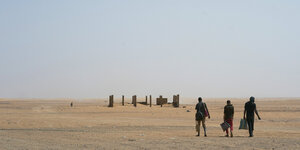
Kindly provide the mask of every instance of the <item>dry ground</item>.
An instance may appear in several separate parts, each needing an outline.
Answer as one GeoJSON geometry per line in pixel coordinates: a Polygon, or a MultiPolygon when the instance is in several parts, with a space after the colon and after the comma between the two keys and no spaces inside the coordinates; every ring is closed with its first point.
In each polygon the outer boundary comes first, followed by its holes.
{"type": "MultiPolygon", "coordinates": [[[[156,106],[151,107],[139,104],[136,108],[126,102],[126,106],[121,106],[118,102],[113,109],[105,106],[104,100],[96,100],[74,101],[74,108],[69,107],[71,100],[24,100],[0,99],[0,149],[200,149],[300,149],[300,100],[294,99],[256,99],[258,109],[262,119],[261,121],[255,120],[255,129],[253,138],[249,138],[247,130],[238,130],[239,122],[242,116],[243,106],[247,99],[232,99],[235,108],[234,131],[234,138],[226,138],[219,125],[222,121],[223,113],[223,109],[226,99],[205,99],[211,114],[211,119],[207,121],[208,133],[208,137],[196,137],[194,117],[194,104],[181,104],[180,108],[173,108],[169,106],[160,107],[156,106]]],[[[185,100],[187,103],[192,101],[185,100]]]]}

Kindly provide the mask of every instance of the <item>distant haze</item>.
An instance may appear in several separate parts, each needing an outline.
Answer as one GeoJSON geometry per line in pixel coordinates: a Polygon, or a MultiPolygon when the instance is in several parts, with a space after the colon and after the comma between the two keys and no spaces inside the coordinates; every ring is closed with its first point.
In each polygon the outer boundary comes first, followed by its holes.
{"type": "Polygon", "coordinates": [[[149,94],[171,96],[176,93],[184,97],[247,97],[251,96],[262,97],[300,97],[300,8],[300,1],[289,0],[285,1],[202,1],[150,0],[146,1],[136,0],[118,0],[84,1],[80,0],[22,1],[8,1],[0,1],[0,97],[13,98],[89,98],[106,97],[111,94],[130,96],[134,94],[142,96],[149,94]]]}

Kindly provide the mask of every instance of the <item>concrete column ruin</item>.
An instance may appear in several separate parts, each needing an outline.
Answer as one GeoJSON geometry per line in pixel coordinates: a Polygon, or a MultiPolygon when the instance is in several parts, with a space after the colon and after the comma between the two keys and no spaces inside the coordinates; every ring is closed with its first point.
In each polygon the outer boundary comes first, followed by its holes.
{"type": "Polygon", "coordinates": [[[173,107],[179,107],[179,94],[177,95],[173,95],[173,107]]]}
{"type": "Polygon", "coordinates": [[[113,95],[110,95],[109,98],[109,103],[108,107],[113,107],[113,95]]]}
{"type": "Polygon", "coordinates": [[[134,104],[134,96],[136,95],[132,96],[132,100],[131,104],[134,104]]]}
{"type": "Polygon", "coordinates": [[[148,104],[148,100],[146,95],[145,100],[145,104],[147,105],[148,104]]]}
{"type": "Polygon", "coordinates": [[[132,97],[132,102],[135,107],[137,106],[137,96],[135,95],[133,96],[132,97]]]}
{"type": "Polygon", "coordinates": [[[152,107],[152,96],[150,94],[149,98],[150,102],[150,107],[152,107]]]}
{"type": "Polygon", "coordinates": [[[124,106],[124,95],[122,95],[122,106],[124,106]]]}

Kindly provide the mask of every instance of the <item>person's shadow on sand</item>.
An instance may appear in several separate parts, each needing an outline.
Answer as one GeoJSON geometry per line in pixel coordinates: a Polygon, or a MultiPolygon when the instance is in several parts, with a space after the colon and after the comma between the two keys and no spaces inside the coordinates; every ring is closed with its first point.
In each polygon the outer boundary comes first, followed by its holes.
{"type": "Polygon", "coordinates": [[[248,136],[234,136],[232,137],[228,136],[230,137],[224,136],[219,136],[217,137],[230,138],[237,138],[235,137],[240,138],[248,138],[248,136]]]}

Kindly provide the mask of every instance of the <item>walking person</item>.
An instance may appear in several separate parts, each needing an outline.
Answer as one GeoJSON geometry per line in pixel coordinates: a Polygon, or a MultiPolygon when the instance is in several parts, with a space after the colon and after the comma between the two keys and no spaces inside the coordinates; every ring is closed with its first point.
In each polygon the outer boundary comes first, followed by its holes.
{"type": "MultiPolygon", "coordinates": [[[[232,105],[230,100],[227,100],[227,105],[225,105],[224,110],[224,122],[227,122],[230,126],[230,136],[233,137],[233,123],[234,109],[233,105],[232,105]]],[[[228,130],[227,128],[226,131],[226,137],[229,137],[228,130]]]]}
{"type": "Polygon", "coordinates": [[[206,105],[203,101],[202,103],[202,99],[200,96],[198,99],[198,103],[196,105],[195,109],[197,110],[196,115],[196,131],[198,132],[197,136],[200,136],[200,130],[201,122],[204,130],[204,134],[205,138],[207,136],[206,131],[205,119],[207,116],[210,120],[210,115],[206,105]]]}
{"type": "Polygon", "coordinates": [[[261,119],[256,108],[256,104],[254,103],[255,99],[254,97],[250,97],[250,100],[249,101],[245,103],[244,116],[244,120],[245,118],[245,114],[246,116],[247,123],[248,125],[249,133],[249,137],[253,137],[254,123],[254,112],[255,112],[259,120],[261,120],[261,119]]]}

